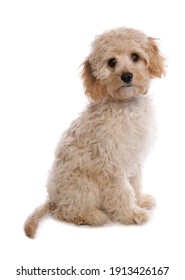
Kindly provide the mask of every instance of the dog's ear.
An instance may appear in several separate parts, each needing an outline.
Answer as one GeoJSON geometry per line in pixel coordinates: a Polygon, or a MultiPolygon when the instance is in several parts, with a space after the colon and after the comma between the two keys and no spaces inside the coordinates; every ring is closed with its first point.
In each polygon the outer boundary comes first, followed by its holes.
{"type": "Polygon", "coordinates": [[[106,91],[104,86],[101,82],[101,81],[95,78],[92,72],[91,65],[88,59],[84,61],[84,62],[82,65],[83,67],[81,75],[83,81],[85,92],[86,95],[90,97],[94,101],[102,98],[106,95],[106,91]]]}
{"type": "Polygon", "coordinates": [[[148,69],[151,75],[151,77],[155,78],[156,77],[160,78],[163,75],[165,75],[165,66],[164,62],[165,60],[163,56],[161,54],[157,44],[154,38],[150,37],[148,39],[148,44],[147,51],[149,58],[149,62],[148,69]]]}

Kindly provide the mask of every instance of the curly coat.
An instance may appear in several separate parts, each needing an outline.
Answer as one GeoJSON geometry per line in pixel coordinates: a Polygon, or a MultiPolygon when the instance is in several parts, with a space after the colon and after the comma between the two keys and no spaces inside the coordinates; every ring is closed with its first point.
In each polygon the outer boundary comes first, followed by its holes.
{"type": "Polygon", "coordinates": [[[141,224],[147,221],[149,216],[148,211],[155,203],[152,196],[141,194],[142,164],[150,148],[153,136],[153,115],[151,99],[148,95],[151,78],[160,77],[165,73],[164,59],[159,50],[156,40],[135,29],[125,28],[117,28],[104,33],[96,37],[90,54],[83,64],[82,77],[86,94],[89,98],[89,103],[87,107],[63,135],[56,150],[54,162],[51,169],[47,184],[48,197],[45,203],[35,210],[33,214],[26,220],[24,228],[27,236],[34,237],[39,220],[44,215],[50,213],[56,218],[79,225],[83,224],[97,226],[113,221],[126,224],[141,224]]]}

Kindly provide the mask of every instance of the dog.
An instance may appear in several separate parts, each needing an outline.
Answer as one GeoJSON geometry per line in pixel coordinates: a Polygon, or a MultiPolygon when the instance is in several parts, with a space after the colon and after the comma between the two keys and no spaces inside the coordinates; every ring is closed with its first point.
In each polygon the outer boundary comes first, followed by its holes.
{"type": "Polygon", "coordinates": [[[139,30],[122,27],[108,31],[96,37],[92,45],[90,53],[82,65],[82,76],[85,92],[89,99],[89,104],[79,117],[73,121],[69,128],[63,135],[56,149],[55,158],[48,177],[47,185],[48,197],[45,203],[35,210],[27,219],[24,225],[24,229],[27,236],[33,238],[36,232],[40,218],[49,213],[56,219],[80,225],[100,226],[112,222],[126,224],[144,224],[149,218],[149,209],[155,206],[155,201],[152,196],[142,193],[142,169],[143,163],[149,151],[153,137],[153,114],[151,98],[148,94],[151,80],[156,77],[161,78],[165,73],[165,60],[159,49],[156,39],[149,37],[139,30]]]}

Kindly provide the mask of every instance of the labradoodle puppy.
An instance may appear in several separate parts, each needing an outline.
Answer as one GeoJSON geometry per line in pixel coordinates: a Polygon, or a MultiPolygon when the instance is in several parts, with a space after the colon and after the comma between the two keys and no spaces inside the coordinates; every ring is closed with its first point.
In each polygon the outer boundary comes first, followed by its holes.
{"type": "Polygon", "coordinates": [[[111,222],[117,222],[125,224],[141,224],[147,221],[149,217],[149,211],[155,204],[152,196],[141,194],[142,165],[150,147],[152,138],[152,126],[153,116],[151,102],[148,92],[151,79],[162,76],[165,72],[164,65],[164,59],[154,38],[149,37],[137,30],[128,28],[117,28],[96,37],[92,45],[91,52],[83,64],[82,77],[86,94],[89,98],[89,104],[79,117],[75,120],[63,135],[56,150],[55,159],[50,172],[47,183],[48,199],[41,207],[36,209],[30,217],[26,220],[24,228],[27,236],[34,237],[39,220],[44,215],[49,213],[55,218],[79,225],[99,226],[111,222]]]}

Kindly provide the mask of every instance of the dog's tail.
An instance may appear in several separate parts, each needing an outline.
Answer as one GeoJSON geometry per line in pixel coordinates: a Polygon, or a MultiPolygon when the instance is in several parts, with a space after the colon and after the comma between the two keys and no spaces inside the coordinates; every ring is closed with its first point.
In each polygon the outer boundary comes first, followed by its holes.
{"type": "Polygon", "coordinates": [[[39,207],[35,209],[33,213],[29,216],[25,222],[24,226],[24,230],[26,235],[31,238],[34,238],[39,222],[40,218],[50,213],[53,207],[52,203],[49,201],[47,201],[39,207]]]}

